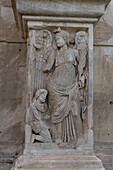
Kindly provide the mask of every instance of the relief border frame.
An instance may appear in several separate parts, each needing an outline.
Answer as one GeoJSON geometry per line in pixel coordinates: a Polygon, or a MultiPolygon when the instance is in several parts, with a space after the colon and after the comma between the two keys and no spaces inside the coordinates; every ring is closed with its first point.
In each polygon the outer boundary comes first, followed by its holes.
{"type": "MultiPolygon", "coordinates": [[[[93,129],[92,131],[93,125],[93,24],[85,23],[80,23],[72,22],[74,23],[64,22],[54,22],[40,21],[42,22],[36,21],[28,21],[27,25],[28,27],[28,33],[31,29],[33,30],[47,29],[47,27],[56,27],[73,28],[84,28],[88,30],[89,37],[88,42],[88,49],[89,67],[89,71],[88,76],[89,74],[88,87],[88,126],[89,128],[86,135],[87,141],[85,145],[81,145],[80,148],[81,149],[93,149],[93,129]]],[[[28,86],[28,91],[26,103],[26,119],[25,136],[25,149],[26,151],[30,143],[28,137],[28,131],[32,131],[31,130],[27,124],[29,120],[30,109],[29,105],[30,105],[28,100],[32,100],[30,99],[31,91],[31,87],[30,68],[28,68],[27,78],[28,86]]],[[[28,39],[28,59],[29,57],[29,37],[28,39]]]]}

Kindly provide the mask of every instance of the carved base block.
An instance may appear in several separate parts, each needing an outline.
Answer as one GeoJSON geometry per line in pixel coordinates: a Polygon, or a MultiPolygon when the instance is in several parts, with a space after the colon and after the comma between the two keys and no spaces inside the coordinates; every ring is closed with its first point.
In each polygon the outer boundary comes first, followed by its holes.
{"type": "Polygon", "coordinates": [[[54,144],[49,144],[51,145],[45,144],[40,144],[32,145],[34,144],[30,145],[32,146],[26,145],[26,148],[23,154],[17,159],[15,163],[15,167],[11,170],[20,170],[18,169],[24,170],[28,170],[26,169],[33,170],[41,169],[56,170],[61,170],[65,169],[72,170],[70,169],[79,170],[105,170],[102,165],[101,160],[100,160],[94,155],[93,151],[87,149],[83,150],[79,150],[69,149],[66,150],[58,149],[56,145],[54,144]]]}

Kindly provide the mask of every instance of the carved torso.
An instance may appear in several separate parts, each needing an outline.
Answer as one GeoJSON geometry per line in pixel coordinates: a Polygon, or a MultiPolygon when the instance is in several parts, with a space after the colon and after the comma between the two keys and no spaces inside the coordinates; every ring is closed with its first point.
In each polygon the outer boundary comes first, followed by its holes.
{"type": "Polygon", "coordinates": [[[73,49],[66,49],[66,50],[61,52],[59,51],[56,52],[55,63],[55,67],[54,71],[51,76],[51,80],[57,85],[62,87],[66,87],[71,86],[75,83],[77,71],[77,63],[76,58],[77,56],[75,54],[73,49]]]}

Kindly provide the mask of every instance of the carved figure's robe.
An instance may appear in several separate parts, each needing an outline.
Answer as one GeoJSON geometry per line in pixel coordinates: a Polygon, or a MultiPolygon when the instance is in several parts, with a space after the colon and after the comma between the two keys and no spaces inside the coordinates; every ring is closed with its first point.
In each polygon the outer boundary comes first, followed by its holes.
{"type": "Polygon", "coordinates": [[[44,114],[47,110],[47,105],[43,104],[41,105],[43,106],[36,104],[38,103],[34,102],[32,104],[31,110],[32,108],[33,117],[34,117],[31,126],[32,124],[32,128],[35,133],[38,134],[43,137],[43,142],[51,142],[51,138],[49,130],[49,128],[45,122],[44,122],[42,114],[44,114]]]}
{"type": "Polygon", "coordinates": [[[49,59],[45,69],[49,71],[53,66],[53,64],[55,64],[52,72],[48,77],[48,82],[49,100],[49,104],[51,116],[52,124],[52,138],[54,142],[58,142],[58,143],[62,142],[66,143],[69,142],[76,141],[77,138],[79,134],[77,128],[78,124],[76,122],[79,122],[79,133],[81,130],[79,108],[78,104],[79,104],[78,92],[77,75],[77,53],[78,52],[73,49],[68,49],[60,53],[55,53],[50,56],[50,62],[49,59]]]}

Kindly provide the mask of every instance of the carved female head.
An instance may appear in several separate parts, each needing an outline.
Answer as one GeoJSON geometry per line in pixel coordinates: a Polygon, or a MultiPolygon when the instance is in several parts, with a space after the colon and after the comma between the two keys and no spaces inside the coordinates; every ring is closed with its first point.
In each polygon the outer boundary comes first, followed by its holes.
{"type": "Polygon", "coordinates": [[[59,28],[55,30],[54,29],[55,36],[56,44],[58,47],[62,47],[66,44],[67,45],[69,45],[69,33],[66,31],[62,30],[59,28]]]}

